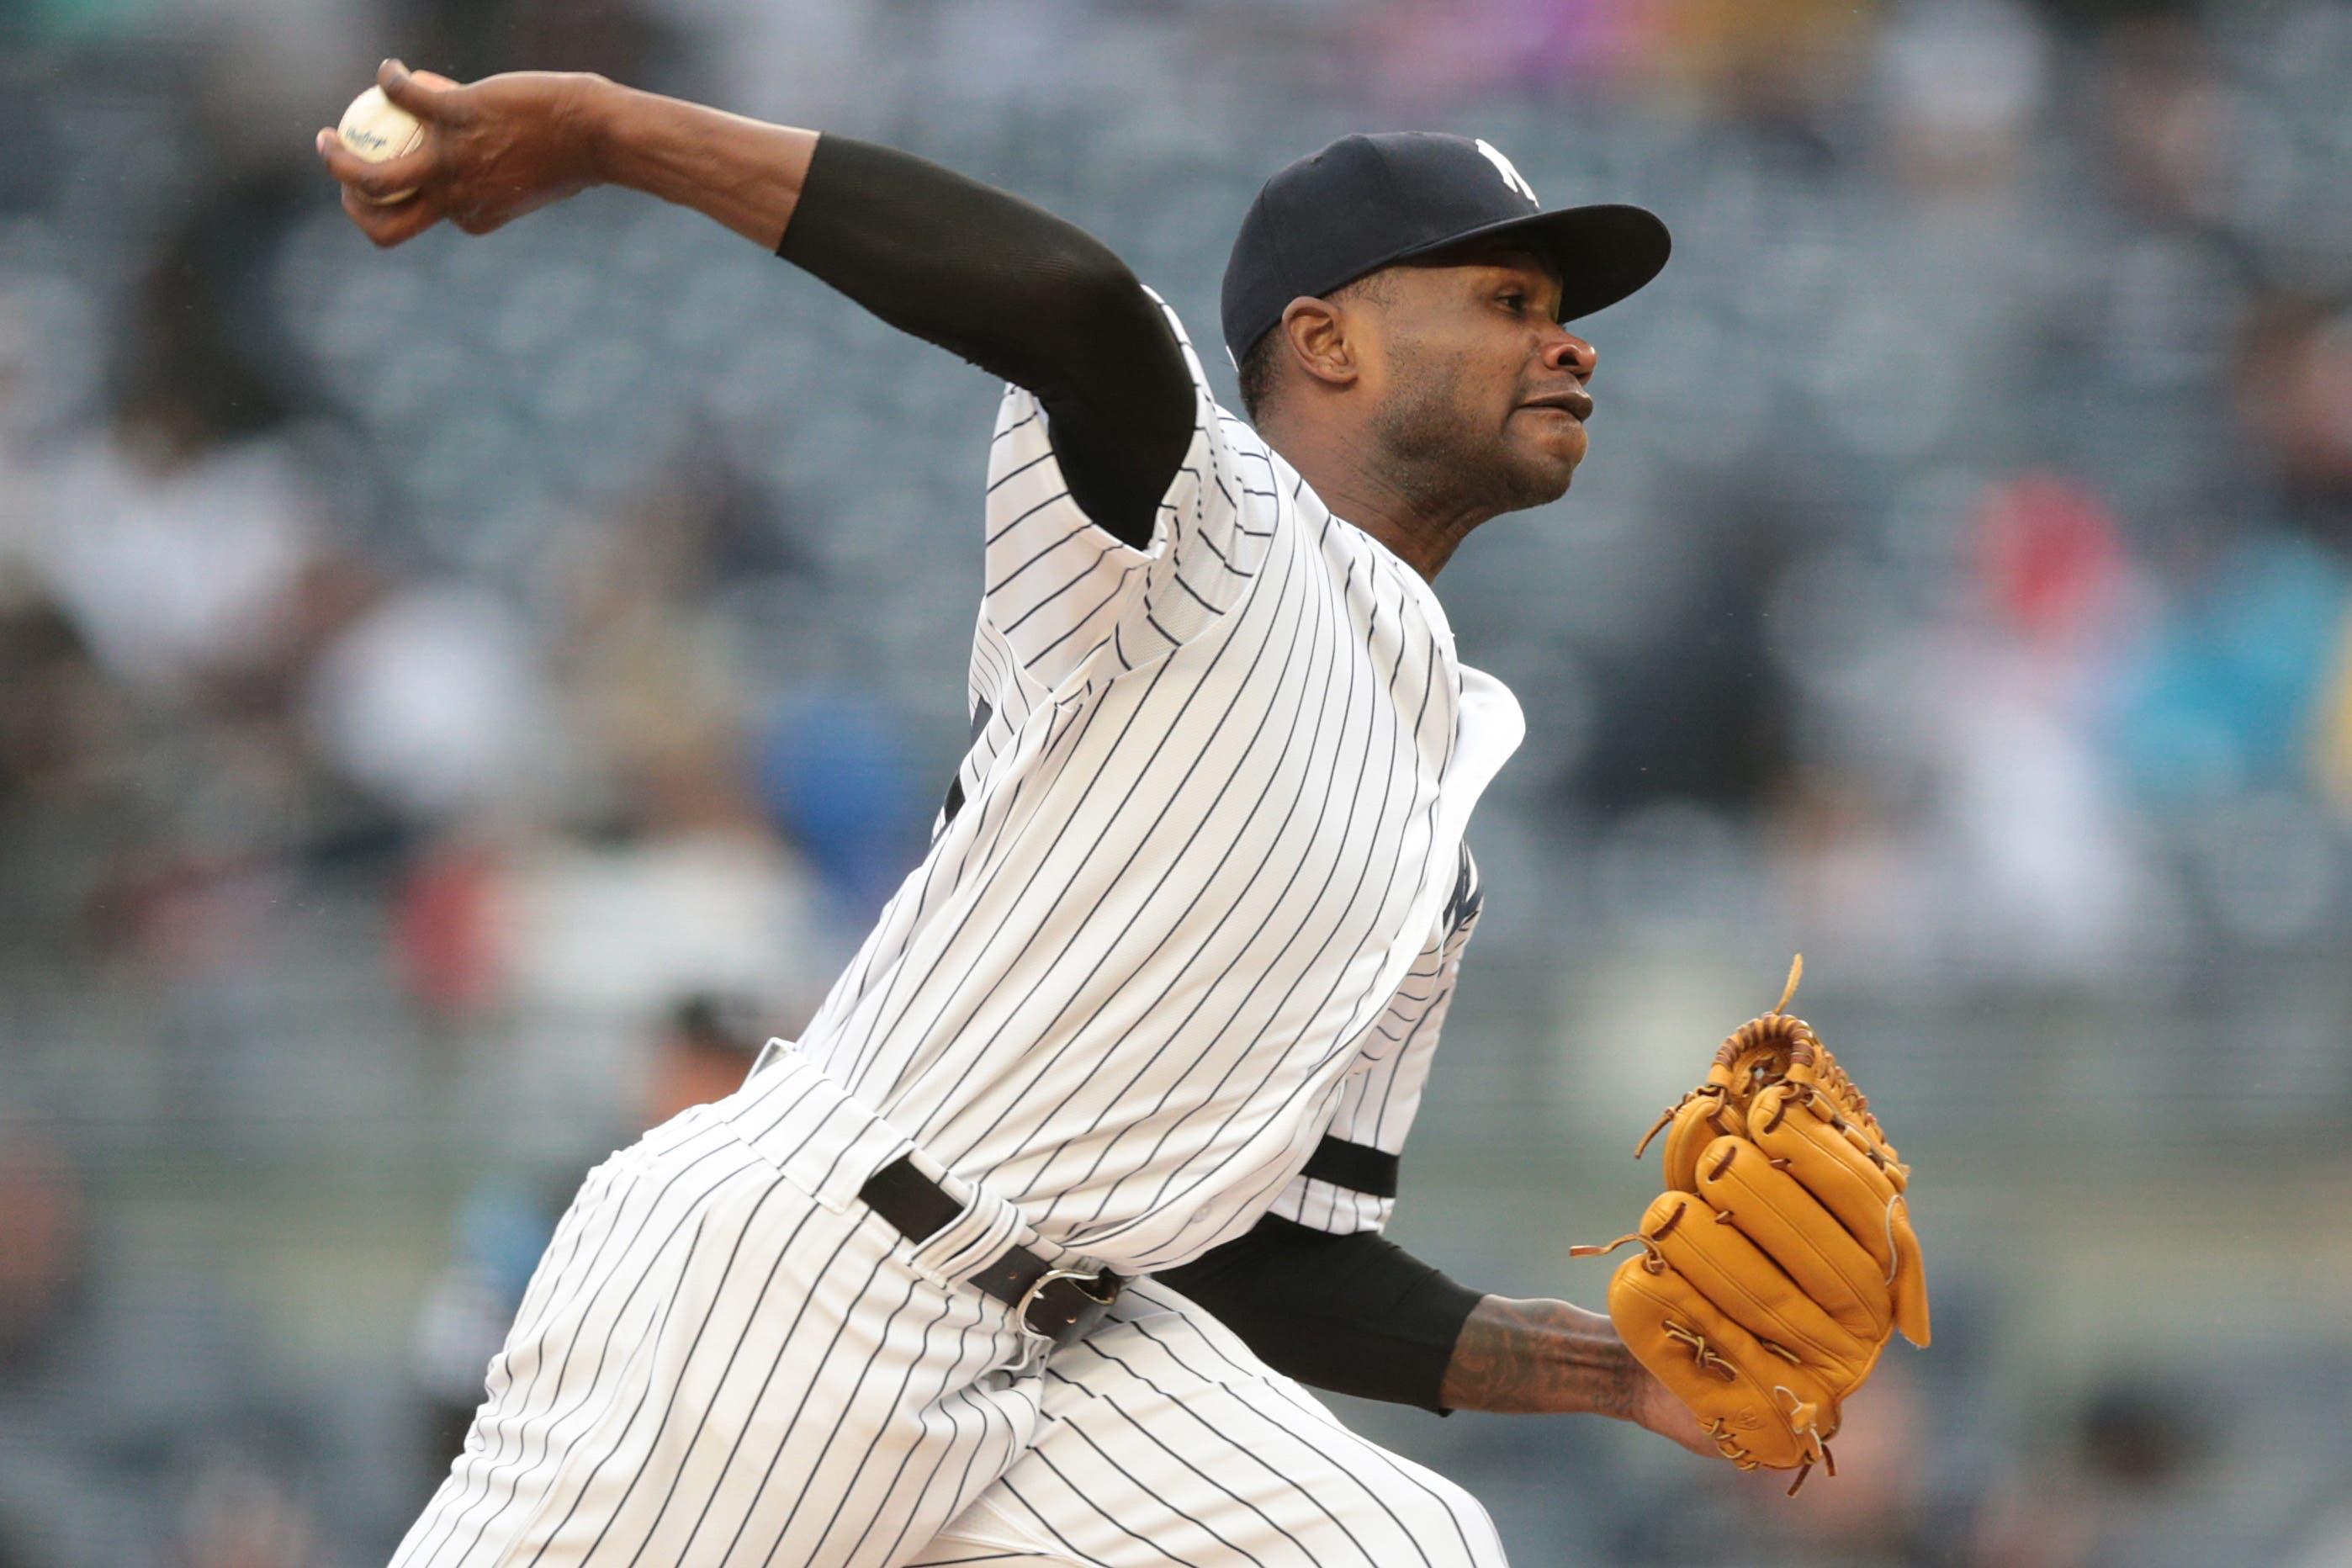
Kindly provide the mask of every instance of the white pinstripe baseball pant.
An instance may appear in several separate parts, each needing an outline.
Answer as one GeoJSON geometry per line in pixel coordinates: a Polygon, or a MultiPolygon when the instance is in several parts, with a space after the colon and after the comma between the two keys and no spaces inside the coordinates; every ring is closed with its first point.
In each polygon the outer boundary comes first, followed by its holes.
{"type": "Polygon", "coordinates": [[[954,1560],[953,1551],[1076,1563],[1500,1563],[1484,1513],[1458,1489],[1348,1434],[1318,1404],[1174,1293],[1138,1285],[1131,1308],[1045,1365],[1043,1342],[1014,1325],[1009,1307],[958,1280],[1013,1241],[1055,1256],[1004,1204],[948,1181],[968,1210],[919,1248],[856,1196],[867,1174],[909,1151],[908,1142],[805,1061],[790,1055],[725,1100],[685,1113],[591,1172],[535,1272],[463,1452],[394,1557],[394,1568],[695,1564],[878,1568],[954,1560]],[[929,1546],[955,1520],[965,1545],[929,1546]]]}
{"type": "Polygon", "coordinates": [[[1457,1485],[1349,1431],[1308,1390],[1268,1367],[1213,1316],[1168,1288],[1145,1279],[1130,1286],[1102,1326],[1054,1356],[1046,1371],[1045,1424],[1033,1446],[913,1563],[931,1568],[958,1564],[1083,1564],[1094,1568],[1255,1565],[1259,1568],[1499,1568],[1506,1556],[1485,1509],[1457,1485]]]}
{"type": "Polygon", "coordinates": [[[593,1171],[558,1228],[529,1287],[462,1455],[393,1560],[401,1568],[477,1568],[488,1564],[831,1564],[871,1568],[904,1561],[1026,1447],[1039,1423],[1041,1341],[1014,1326],[1009,1307],[955,1279],[1015,1239],[1042,1247],[1007,1207],[979,1194],[966,1213],[919,1248],[856,1196],[866,1176],[909,1150],[907,1142],[813,1067],[790,1054],[725,1100],[686,1112],[593,1171]]]}

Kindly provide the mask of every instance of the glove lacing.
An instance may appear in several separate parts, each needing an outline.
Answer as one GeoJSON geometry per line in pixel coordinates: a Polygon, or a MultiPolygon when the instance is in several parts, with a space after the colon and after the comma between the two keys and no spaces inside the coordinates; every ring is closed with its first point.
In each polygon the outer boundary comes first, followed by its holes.
{"type": "Polygon", "coordinates": [[[1785,1495],[1794,1497],[1818,1460],[1832,1479],[1836,1474],[1833,1454],[1818,1430],[1816,1407],[1782,1385],[1775,1385],[1772,1392],[1777,1398],[1785,1397],[1790,1407],[1783,1413],[1792,1433],[1805,1442],[1807,1453],[1785,1495]]]}

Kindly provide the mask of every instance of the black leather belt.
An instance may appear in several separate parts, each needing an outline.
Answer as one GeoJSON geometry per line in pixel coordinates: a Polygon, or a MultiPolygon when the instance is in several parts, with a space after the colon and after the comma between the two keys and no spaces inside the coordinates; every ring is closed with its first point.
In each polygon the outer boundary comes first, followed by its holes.
{"type": "MultiPolygon", "coordinates": [[[[1057,1268],[1017,1243],[966,1279],[988,1295],[1011,1305],[1026,1328],[1063,1347],[1100,1323],[1126,1281],[1115,1273],[1057,1268]]],[[[962,1213],[962,1205],[904,1156],[876,1172],[860,1188],[860,1198],[919,1246],[962,1213]]]]}

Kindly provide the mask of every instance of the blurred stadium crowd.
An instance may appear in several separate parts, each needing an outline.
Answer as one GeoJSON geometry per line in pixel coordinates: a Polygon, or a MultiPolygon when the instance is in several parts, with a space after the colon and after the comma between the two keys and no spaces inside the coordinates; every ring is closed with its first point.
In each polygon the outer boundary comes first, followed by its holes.
{"type": "Polygon", "coordinates": [[[479,242],[444,233],[380,257],[343,220],[308,145],[386,51],[465,78],[520,65],[570,68],[912,147],[1024,194],[1101,233],[1212,342],[1224,248],[1259,179],[1346,129],[1439,124],[1497,142],[1547,199],[1640,200],[1674,225],[1678,254],[1660,285],[1590,325],[1601,353],[1593,458],[1567,502],[1483,533],[1444,581],[1465,656],[1516,688],[1533,732],[1478,814],[1493,903],[1399,1224],[1465,1279],[1598,1300],[1559,1255],[1639,1206],[1621,1146],[1805,948],[1808,1003],[1949,1206],[1921,1200],[1947,1335],[1876,1391],[1846,1475],[1785,1508],[1586,1425],[1354,1413],[1483,1495],[1523,1562],[2352,1563],[2352,1218],[2296,1229],[2274,1183],[2352,1183],[2352,6],[2316,0],[2168,5],[1802,0],[27,0],[0,16],[0,1563],[266,1567],[378,1561],[423,1496],[553,1214],[585,1165],[670,1109],[719,1091],[820,992],[921,845],[959,745],[990,385],[690,216],[599,192],[479,242]]]}

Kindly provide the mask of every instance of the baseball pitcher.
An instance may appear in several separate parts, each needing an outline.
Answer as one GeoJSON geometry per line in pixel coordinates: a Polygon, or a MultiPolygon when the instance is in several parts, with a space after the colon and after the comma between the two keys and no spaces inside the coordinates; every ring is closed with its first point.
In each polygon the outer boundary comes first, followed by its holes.
{"type": "MultiPolygon", "coordinates": [[[[1459,659],[1433,579],[1479,523],[1560,497],[1585,454],[1596,351],[1564,325],[1641,289],[1667,260],[1664,225],[1629,205],[1545,209],[1505,154],[1484,142],[1423,132],[1349,136],[1276,174],[1244,218],[1224,279],[1221,324],[1249,419],[1218,407],[1182,326],[1103,244],[1029,204],[886,146],[755,121],[574,74],[514,73],[464,85],[385,63],[379,85],[426,127],[417,151],[373,164],[320,135],[352,220],[384,246],[447,222],[476,235],[594,184],[625,186],[701,211],[878,314],[1005,380],[982,491],[984,584],[969,668],[971,737],[929,844],[798,1042],[773,1042],[740,1091],[669,1121],[591,1173],[545,1253],[489,1380],[465,1450],[399,1550],[402,1568],[494,1564],[1494,1564],[1504,1557],[1486,1514],[1458,1487],[1346,1431],[1302,1384],[1430,1407],[1606,1414],[1713,1455],[1752,1417],[1745,1405],[1676,1394],[1682,1366],[1788,1384],[1789,1331],[1766,1324],[1672,1239],[1646,1240],[1642,1259],[1679,1258],[1664,1314],[1702,1345],[1551,1300],[1506,1300],[1464,1288],[1382,1239],[1404,1144],[1482,896],[1464,833],[1475,800],[1524,733],[1512,693],[1459,659]]],[[[1891,1279],[1839,1278],[1843,1377],[1890,1319],[1891,1279]]],[[[1810,1435],[1826,1436],[1838,1384],[1828,1372],[1803,1383],[1810,1435]]]]}

